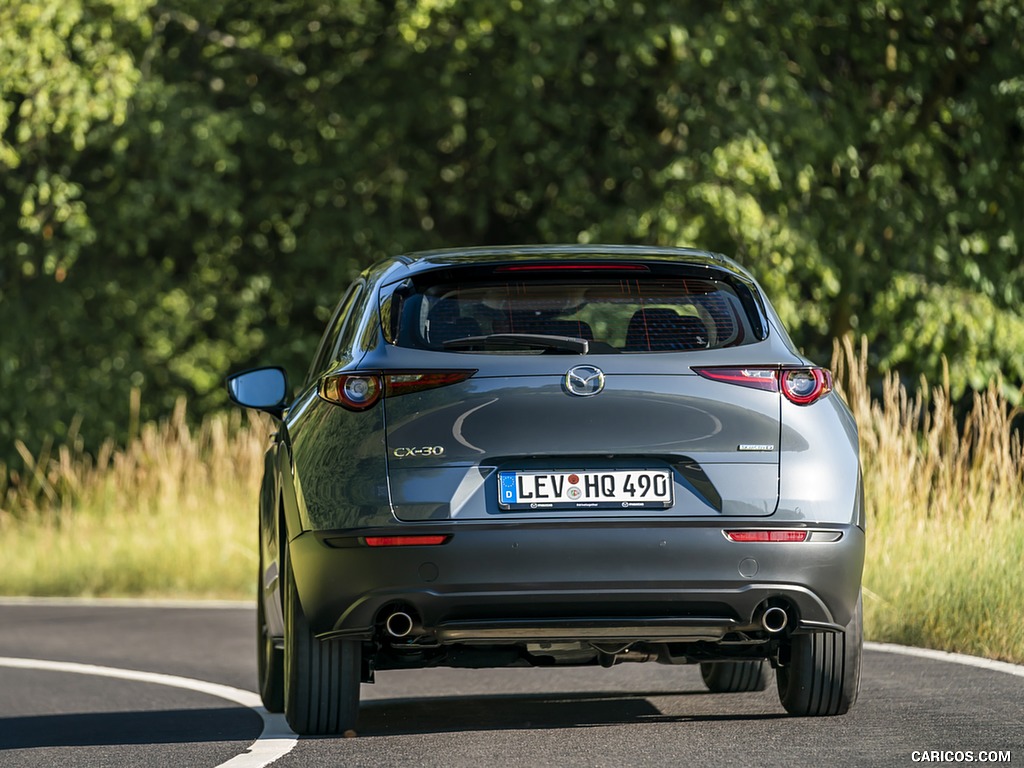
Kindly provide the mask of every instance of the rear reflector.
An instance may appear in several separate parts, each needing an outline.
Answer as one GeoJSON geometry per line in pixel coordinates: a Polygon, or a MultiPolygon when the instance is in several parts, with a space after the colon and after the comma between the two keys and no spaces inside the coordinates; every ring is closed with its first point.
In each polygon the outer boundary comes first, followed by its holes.
{"type": "Polygon", "coordinates": [[[727,538],[735,542],[805,542],[808,537],[808,531],[804,530],[736,530],[724,532],[727,538]]]}
{"type": "Polygon", "coordinates": [[[407,535],[385,536],[368,536],[364,539],[367,546],[374,547],[419,546],[433,546],[445,544],[451,537],[448,533],[439,535],[407,535]]]}

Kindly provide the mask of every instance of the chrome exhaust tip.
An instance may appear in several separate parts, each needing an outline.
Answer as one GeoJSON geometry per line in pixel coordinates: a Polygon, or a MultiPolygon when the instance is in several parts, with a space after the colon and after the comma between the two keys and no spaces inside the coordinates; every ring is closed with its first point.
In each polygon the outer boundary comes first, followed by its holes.
{"type": "Polygon", "coordinates": [[[385,629],[391,637],[398,638],[403,638],[408,636],[413,631],[414,623],[412,616],[400,610],[390,614],[385,621],[385,629]]]}
{"type": "Polygon", "coordinates": [[[783,631],[788,624],[789,618],[787,612],[781,607],[773,606],[766,609],[761,617],[761,625],[769,633],[776,634],[783,631]]]}

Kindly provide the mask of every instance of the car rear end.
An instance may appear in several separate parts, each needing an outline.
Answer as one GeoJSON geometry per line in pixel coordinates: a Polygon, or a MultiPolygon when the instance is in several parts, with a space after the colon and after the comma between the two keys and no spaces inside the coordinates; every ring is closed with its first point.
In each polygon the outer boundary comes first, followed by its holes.
{"type": "Polygon", "coordinates": [[[528,249],[428,255],[392,271],[375,287],[379,341],[361,355],[323,377],[301,418],[349,435],[336,452],[296,441],[297,456],[315,454],[319,463],[296,463],[308,531],[291,541],[298,593],[319,637],[361,639],[375,669],[446,664],[460,666],[611,663],[641,657],[674,662],[777,658],[782,639],[795,633],[842,632],[857,611],[864,541],[855,426],[826,372],[798,356],[754,281],[731,260],[700,253],[653,254],[636,249],[559,253],[528,249]]]}

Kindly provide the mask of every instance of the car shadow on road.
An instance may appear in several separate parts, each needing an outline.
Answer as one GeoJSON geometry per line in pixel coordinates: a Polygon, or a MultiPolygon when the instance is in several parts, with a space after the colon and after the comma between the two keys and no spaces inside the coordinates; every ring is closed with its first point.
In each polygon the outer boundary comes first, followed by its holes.
{"type": "Polygon", "coordinates": [[[464,731],[571,728],[648,723],[767,720],[788,717],[784,713],[764,710],[759,699],[715,695],[717,704],[712,712],[705,706],[696,707],[690,712],[668,713],[654,704],[651,699],[706,696],[706,692],[596,692],[553,694],[511,694],[476,696],[448,696],[408,699],[382,699],[363,701],[357,728],[358,736],[390,736],[464,731]],[[740,705],[733,714],[722,703],[731,700],[740,705]]]}
{"type": "Polygon", "coordinates": [[[53,747],[102,746],[214,742],[254,741],[262,731],[263,721],[254,710],[236,707],[147,711],[122,711],[95,713],[70,713],[0,718],[0,751],[53,747]]]}

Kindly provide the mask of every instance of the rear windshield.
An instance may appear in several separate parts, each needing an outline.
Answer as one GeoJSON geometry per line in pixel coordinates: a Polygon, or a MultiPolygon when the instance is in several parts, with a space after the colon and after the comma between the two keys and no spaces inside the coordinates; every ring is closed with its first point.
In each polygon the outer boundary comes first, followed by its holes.
{"type": "Polygon", "coordinates": [[[560,277],[528,278],[491,274],[453,280],[450,272],[447,279],[431,279],[430,275],[419,276],[417,283],[398,292],[388,312],[395,321],[388,336],[398,345],[415,348],[539,354],[544,348],[502,348],[500,343],[477,348],[457,340],[504,334],[522,334],[568,337],[587,340],[592,353],[666,352],[721,348],[752,343],[763,337],[759,316],[748,288],[728,278],[642,275],[628,277],[585,274],[568,280],[560,277]]]}

